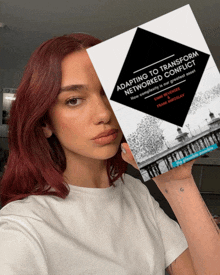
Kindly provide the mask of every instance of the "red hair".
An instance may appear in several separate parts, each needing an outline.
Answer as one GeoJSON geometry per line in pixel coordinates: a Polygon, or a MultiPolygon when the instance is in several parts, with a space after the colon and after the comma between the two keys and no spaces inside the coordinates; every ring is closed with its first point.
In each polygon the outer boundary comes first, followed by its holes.
{"type": "MultiPolygon", "coordinates": [[[[9,126],[9,134],[8,138],[9,144],[9,155],[5,171],[1,180],[1,189],[0,193],[2,206],[12,201],[22,199],[30,195],[54,195],[64,199],[69,193],[69,186],[64,182],[63,173],[66,168],[66,160],[63,149],[54,134],[47,140],[41,127],[46,123],[50,124],[50,120],[48,115],[48,111],[55,102],[59,93],[61,85],[61,62],[65,56],[73,52],[88,48],[102,42],[98,39],[86,34],[77,33],[53,38],[45,42],[36,49],[32,55],[26,67],[20,84],[17,90],[16,99],[12,105],[8,122],[9,126]]],[[[125,172],[127,165],[121,157],[120,148],[117,153],[113,158],[107,160],[107,171],[109,179],[111,185],[125,172]]],[[[125,141],[124,136],[122,142],[125,141]]]]}

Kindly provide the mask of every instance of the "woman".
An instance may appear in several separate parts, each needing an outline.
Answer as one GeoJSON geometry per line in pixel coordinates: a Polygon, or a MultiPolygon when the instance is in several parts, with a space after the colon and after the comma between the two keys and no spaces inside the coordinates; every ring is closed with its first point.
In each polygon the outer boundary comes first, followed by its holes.
{"type": "Polygon", "coordinates": [[[1,182],[1,197],[3,206],[0,218],[0,270],[3,275],[26,274],[121,274],[164,274],[165,267],[169,274],[220,274],[220,246],[219,231],[199,194],[191,174],[192,163],[184,165],[154,179],[156,183],[170,204],[183,230],[185,237],[177,224],[168,218],[150,195],[146,187],[137,180],[124,174],[127,161],[137,168],[131,153],[99,81],[85,49],[99,43],[100,40],[85,34],[73,34],[52,39],[42,44],[33,54],[27,66],[10,113],[9,128],[9,138],[10,152],[6,169],[1,182]],[[122,142],[123,152],[119,149],[122,142]]]}

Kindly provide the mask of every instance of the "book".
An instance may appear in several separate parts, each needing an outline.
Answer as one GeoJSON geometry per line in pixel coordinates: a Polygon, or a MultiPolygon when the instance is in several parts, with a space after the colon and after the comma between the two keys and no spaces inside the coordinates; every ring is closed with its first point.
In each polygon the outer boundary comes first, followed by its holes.
{"type": "Polygon", "coordinates": [[[191,160],[204,155],[218,148],[220,144],[220,74],[189,4],[114,37],[88,49],[87,51],[117,119],[141,173],[143,180],[146,181],[170,170],[191,160]]]}

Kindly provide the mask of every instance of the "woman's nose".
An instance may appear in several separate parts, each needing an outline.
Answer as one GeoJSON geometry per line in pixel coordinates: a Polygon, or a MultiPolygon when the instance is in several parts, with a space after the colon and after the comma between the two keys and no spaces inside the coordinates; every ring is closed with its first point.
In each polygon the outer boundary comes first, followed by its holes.
{"type": "Polygon", "coordinates": [[[94,118],[93,116],[94,122],[95,124],[99,124],[103,123],[105,124],[109,122],[110,121],[113,114],[111,107],[107,98],[105,95],[101,95],[96,99],[96,103],[94,106],[94,118]]]}

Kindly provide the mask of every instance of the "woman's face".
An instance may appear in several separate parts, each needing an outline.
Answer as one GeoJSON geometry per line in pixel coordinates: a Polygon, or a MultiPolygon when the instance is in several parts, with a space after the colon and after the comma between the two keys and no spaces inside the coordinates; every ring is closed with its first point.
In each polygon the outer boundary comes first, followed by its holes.
{"type": "Polygon", "coordinates": [[[91,62],[86,50],[77,52],[67,55],[62,62],[62,76],[61,91],[58,96],[56,104],[52,107],[49,113],[52,125],[52,129],[47,126],[47,132],[54,133],[60,142],[64,150],[66,157],[71,157],[75,159],[78,157],[85,157],[94,159],[105,160],[112,157],[117,153],[122,137],[122,133],[118,123],[112,110],[91,62]],[[102,137],[96,137],[100,135],[102,137]]]}

